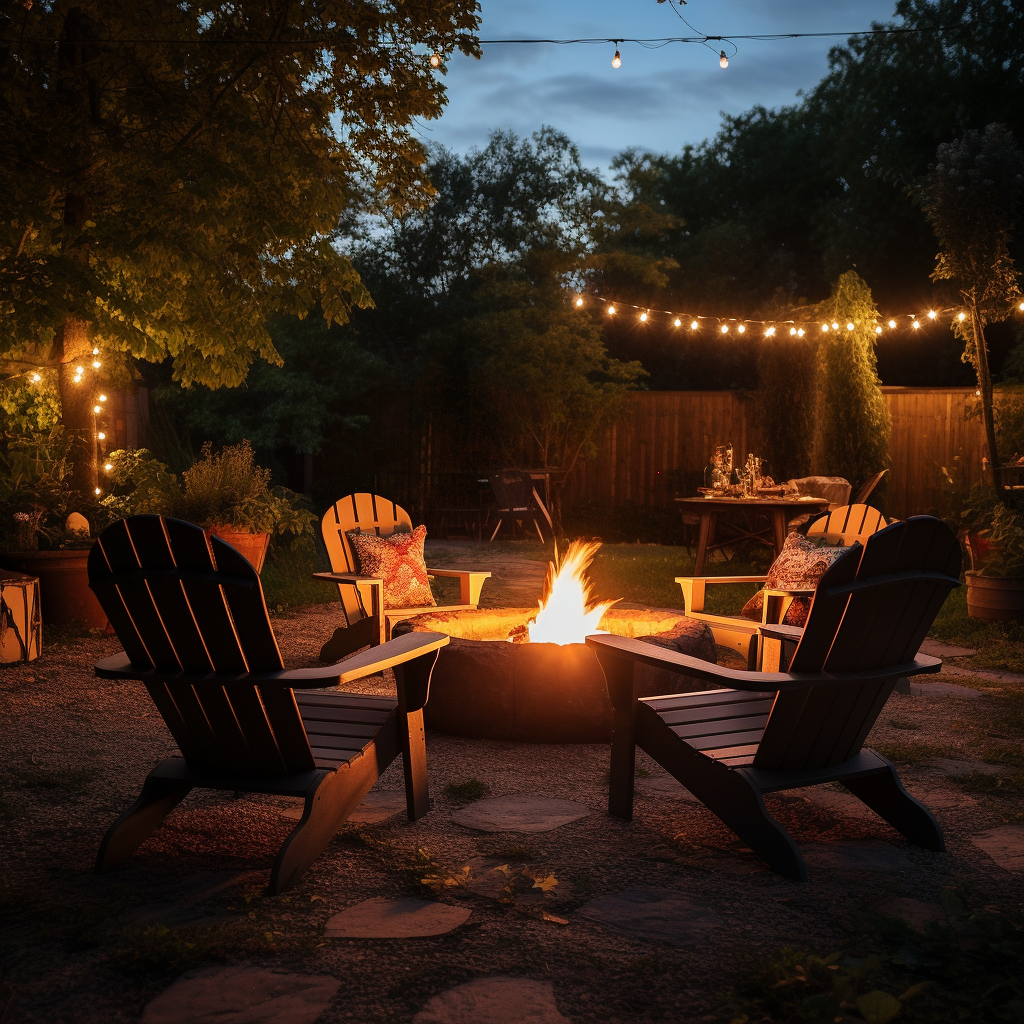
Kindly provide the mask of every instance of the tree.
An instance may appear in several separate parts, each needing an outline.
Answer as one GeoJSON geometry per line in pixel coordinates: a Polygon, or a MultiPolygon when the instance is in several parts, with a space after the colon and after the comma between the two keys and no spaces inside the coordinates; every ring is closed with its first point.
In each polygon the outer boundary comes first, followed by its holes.
{"type": "Polygon", "coordinates": [[[317,304],[328,322],[344,323],[351,308],[372,301],[350,261],[332,243],[332,233],[359,208],[406,210],[426,202],[432,194],[412,127],[415,118],[437,118],[446,99],[440,70],[431,68],[430,53],[479,53],[473,34],[478,22],[474,0],[405,0],[400,5],[361,0],[323,0],[315,5],[286,0],[238,0],[230,4],[55,0],[0,8],[0,222],[0,356],[41,361],[59,367],[64,421],[78,439],[77,483],[87,483],[92,409],[73,371],[93,346],[150,360],[170,358],[181,383],[238,384],[255,358],[280,362],[264,323],[271,315],[303,315],[317,304]]]}
{"type": "Polygon", "coordinates": [[[955,283],[963,302],[963,311],[953,322],[953,329],[966,346],[963,358],[974,366],[977,376],[994,487],[997,497],[1001,497],[1000,463],[993,410],[992,380],[984,329],[989,322],[1005,319],[1020,298],[1019,278],[1010,251],[1010,242],[1024,191],[1024,159],[1011,131],[1001,124],[991,124],[982,132],[968,130],[958,140],[938,146],[936,161],[914,190],[941,246],[931,277],[955,283]]]}
{"type": "Polygon", "coordinates": [[[856,487],[870,476],[888,467],[891,421],[884,397],[880,390],[874,350],[878,313],[869,287],[852,269],[838,278],[828,299],[802,312],[828,326],[828,331],[822,331],[818,349],[817,400],[815,444],[816,472],[845,477],[856,487]]]}

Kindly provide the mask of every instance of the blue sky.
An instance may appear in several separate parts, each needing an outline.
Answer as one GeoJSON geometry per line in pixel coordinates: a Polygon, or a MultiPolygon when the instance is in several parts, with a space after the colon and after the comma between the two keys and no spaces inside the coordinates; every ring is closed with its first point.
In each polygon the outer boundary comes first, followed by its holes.
{"type": "MultiPolygon", "coordinates": [[[[441,120],[421,123],[419,137],[461,152],[486,145],[489,131],[508,127],[525,136],[546,123],[567,133],[579,146],[586,164],[604,169],[613,155],[628,147],[671,153],[716,133],[722,112],[739,113],[758,103],[774,108],[794,101],[799,90],[811,89],[827,70],[827,51],[843,39],[805,39],[777,41],[738,41],[739,51],[724,70],[719,67],[717,54],[698,44],[673,44],[655,50],[623,42],[621,68],[611,68],[614,45],[486,46],[481,61],[453,55],[446,76],[450,102],[441,120]]],[[[654,0],[482,0],[481,38],[667,37],[693,34],[668,5],[654,0]]],[[[854,31],[892,18],[895,0],[691,0],[681,11],[694,28],[709,35],[785,32],[854,31]]]]}

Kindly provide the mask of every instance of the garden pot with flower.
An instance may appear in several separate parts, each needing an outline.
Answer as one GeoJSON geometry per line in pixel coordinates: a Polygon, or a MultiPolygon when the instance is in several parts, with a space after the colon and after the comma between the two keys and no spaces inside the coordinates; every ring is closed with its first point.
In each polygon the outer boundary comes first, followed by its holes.
{"type": "Polygon", "coordinates": [[[992,514],[991,527],[980,533],[988,548],[982,567],[965,572],[968,613],[971,618],[1000,621],[1013,620],[1024,622],[1024,523],[1019,516],[1004,505],[998,505],[992,514]]]}

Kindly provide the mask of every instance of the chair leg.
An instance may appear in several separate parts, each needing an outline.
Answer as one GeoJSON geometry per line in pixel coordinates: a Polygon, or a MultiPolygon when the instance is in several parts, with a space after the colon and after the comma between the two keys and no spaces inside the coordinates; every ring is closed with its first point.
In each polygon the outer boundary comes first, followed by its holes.
{"type": "Polygon", "coordinates": [[[493,542],[499,531],[501,527],[503,520],[499,517],[498,521],[490,538],[490,541],[493,542]]]}
{"type": "Polygon", "coordinates": [[[635,730],[632,710],[613,709],[608,812],[627,821],[632,820],[634,799],[635,767],[635,730]]]}
{"type": "Polygon", "coordinates": [[[406,795],[408,821],[415,821],[424,816],[430,809],[426,755],[423,710],[405,714],[405,724],[399,726],[400,740],[406,795]]]}
{"type": "Polygon", "coordinates": [[[364,754],[335,771],[325,774],[307,791],[303,816],[279,849],[272,871],[267,893],[271,895],[278,895],[295,885],[310,866],[322,852],[379,777],[378,767],[375,756],[364,754]]]}
{"type": "Polygon", "coordinates": [[[887,770],[876,774],[840,780],[844,786],[914,844],[938,852],[945,852],[943,833],[934,816],[925,806],[915,799],[904,789],[894,768],[890,764],[887,770]]]}
{"type": "Polygon", "coordinates": [[[128,859],[135,851],[159,826],[166,817],[193,788],[189,783],[159,777],[153,772],[147,779],[139,796],[133,804],[115,820],[103,838],[97,856],[95,869],[98,873],[107,871],[128,859]]]}

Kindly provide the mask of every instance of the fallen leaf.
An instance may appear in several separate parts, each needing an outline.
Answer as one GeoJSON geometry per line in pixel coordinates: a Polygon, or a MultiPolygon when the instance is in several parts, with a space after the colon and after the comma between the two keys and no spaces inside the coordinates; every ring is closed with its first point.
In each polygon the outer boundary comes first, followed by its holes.
{"type": "Polygon", "coordinates": [[[569,923],[567,919],[562,918],[545,911],[543,913],[543,920],[566,926],[569,923]]]}

